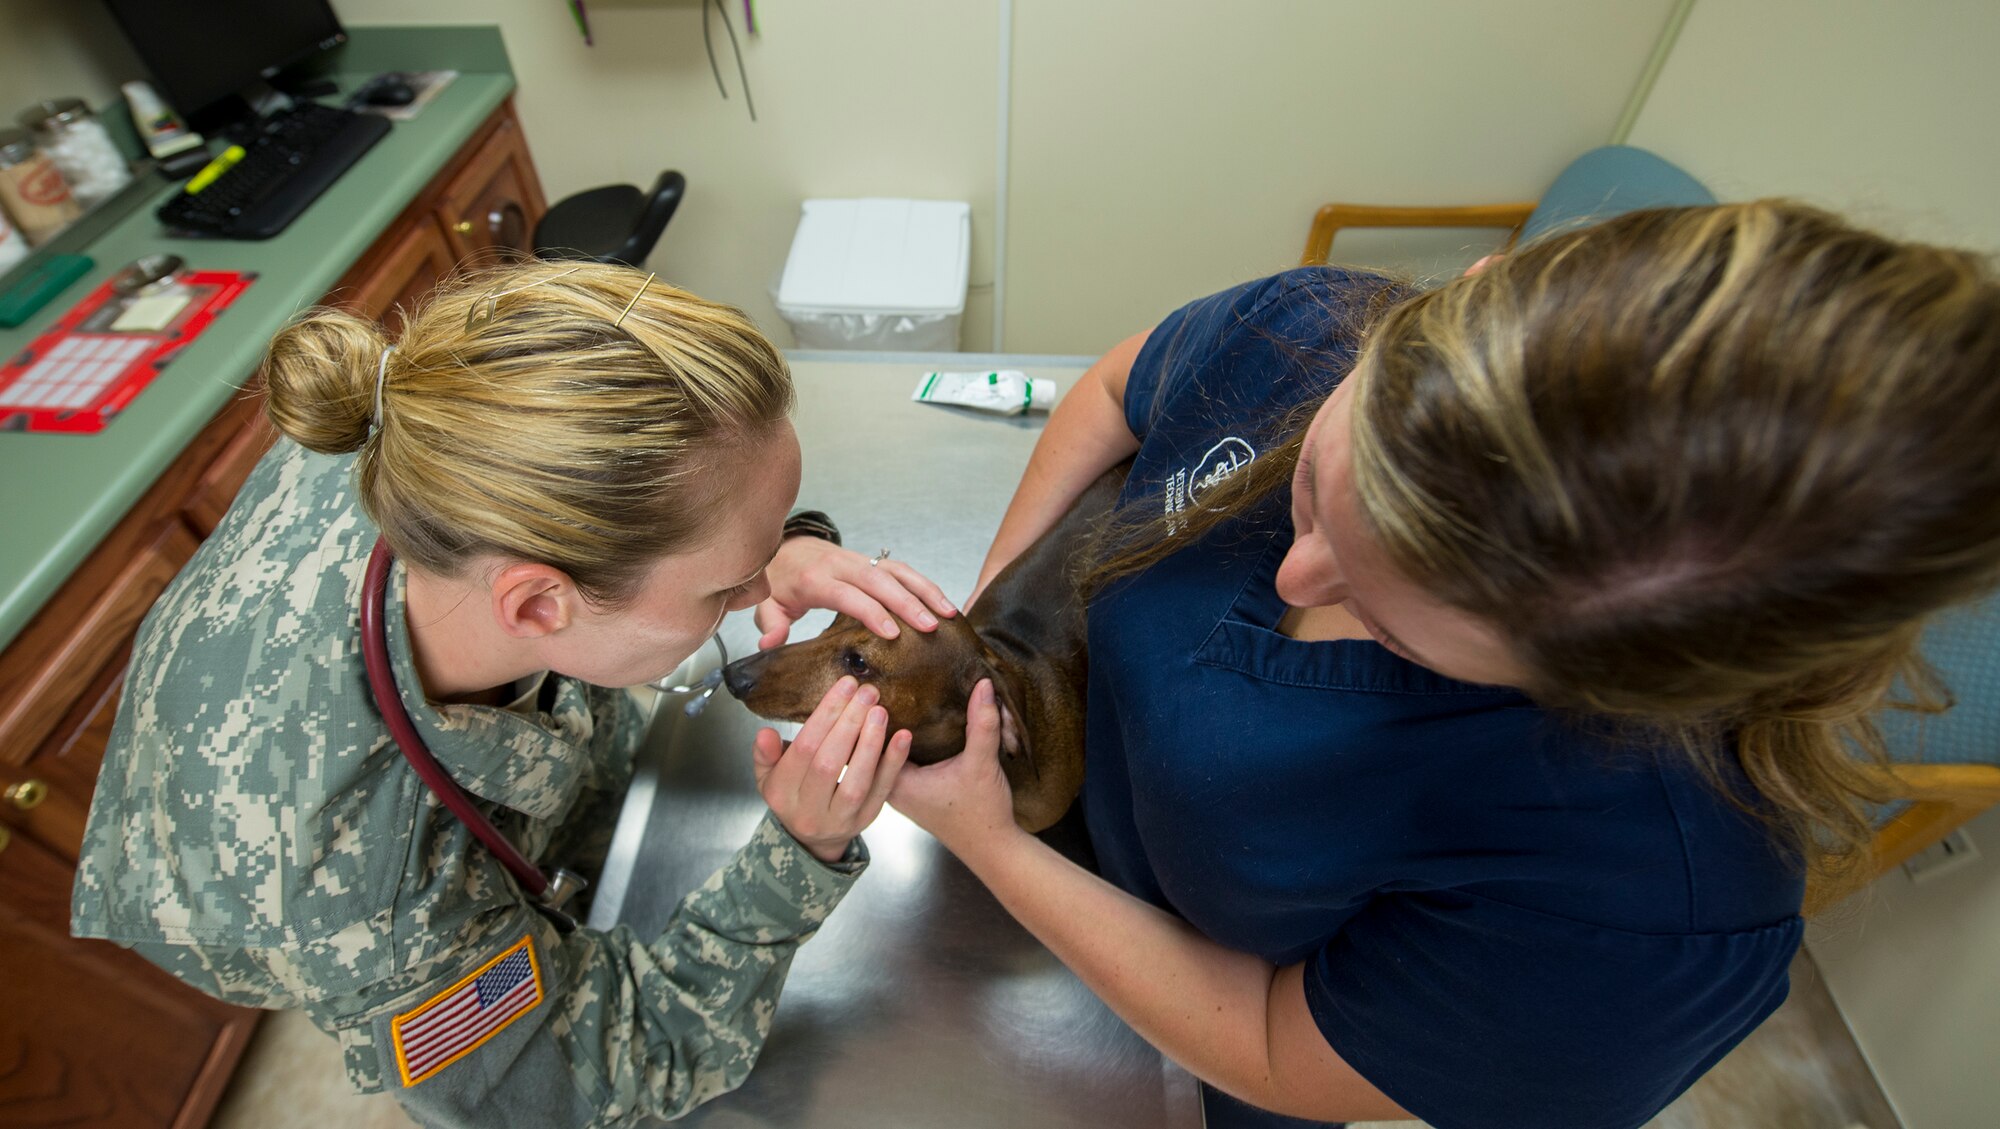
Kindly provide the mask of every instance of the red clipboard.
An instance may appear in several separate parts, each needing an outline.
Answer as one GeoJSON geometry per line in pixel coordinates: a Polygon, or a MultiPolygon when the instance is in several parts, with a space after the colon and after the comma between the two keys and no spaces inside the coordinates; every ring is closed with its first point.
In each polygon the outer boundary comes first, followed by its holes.
{"type": "Polygon", "coordinates": [[[71,309],[52,327],[0,366],[0,431],[95,433],[145,389],[156,376],[256,279],[256,273],[195,271],[133,293],[119,293],[109,280],[71,309]],[[181,297],[186,301],[157,328],[117,328],[120,320],[134,314],[160,311],[181,297]]]}

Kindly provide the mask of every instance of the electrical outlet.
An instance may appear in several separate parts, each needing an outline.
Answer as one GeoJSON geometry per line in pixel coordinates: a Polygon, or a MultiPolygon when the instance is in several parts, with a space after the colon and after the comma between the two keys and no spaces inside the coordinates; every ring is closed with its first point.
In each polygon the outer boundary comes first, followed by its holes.
{"type": "Polygon", "coordinates": [[[1977,848],[1964,828],[1955,830],[1938,843],[1910,858],[1902,867],[1911,882],[1923,883],[1971,864],[1981,856],[1977,848]]]}

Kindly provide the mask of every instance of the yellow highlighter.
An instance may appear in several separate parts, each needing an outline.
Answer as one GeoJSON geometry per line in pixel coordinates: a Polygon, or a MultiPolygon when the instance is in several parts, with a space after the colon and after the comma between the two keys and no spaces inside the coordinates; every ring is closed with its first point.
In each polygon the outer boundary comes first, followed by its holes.
{"type": "Polygon", "coordinates": [[[184,190],[188,195],[199,193],[210,185],[246,156],[245,148],[237,145],[231,145],[205,166],[189,180],[184,190]]]}

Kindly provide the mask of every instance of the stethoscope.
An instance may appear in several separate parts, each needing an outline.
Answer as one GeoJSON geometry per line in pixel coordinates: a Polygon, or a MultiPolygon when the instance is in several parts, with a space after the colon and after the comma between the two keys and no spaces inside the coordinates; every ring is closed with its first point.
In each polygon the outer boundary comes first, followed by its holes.
{"type": "MultiPolygon", "coordinates": [[[[545,874],[514,847],[433,757],[404,707],[388,653],[386,605],[389,577],[395,556],[385,541],[378,537],[367,566],[360,609],[364,664],[370,693],[401,752],[426,786],[474,835],[536,900],[535,904],[563,933],[574,929],[576,923],[562,908],[573,896],[588,886],[587,879],[561,866],[545,874]]],[[[721,683],[724,675],[720,667],[692,684],[666,685],[671,676],[651,685],[664,692],[697,695],[683,707],[689,717],[700,713],[721,683]]],[[[714,639],[725,667],[728,659],[718,631],[714,639]]]]}

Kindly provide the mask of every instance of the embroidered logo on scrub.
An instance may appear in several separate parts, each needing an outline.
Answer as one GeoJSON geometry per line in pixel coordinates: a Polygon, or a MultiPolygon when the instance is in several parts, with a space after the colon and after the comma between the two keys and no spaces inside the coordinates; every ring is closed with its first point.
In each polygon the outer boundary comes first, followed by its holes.
{"type": "Polygon", "coordinates": [[[442,993],[409,1012],[396,1016],[391,1025],[394,1048],[404,1086],[414,1086],[472,1051],[543,1000],[539,968],[530,937],[525,937],[442,993]]]}
{"type": "MultiPolygon", "coordinates": [[[[1175,472],[1167,481],[1164,500],[1166,513],[1170,519],[1184,508],[1196,504],[1207,491],[1249,465],[1257,456],[1253,447],[1241,438],[1229,435],[1214,445],[1191,467],[1175,472]]],[[[1171,521],[1171,532],[1178,532],[1182,524],[1177,521],[1171,521]]]]}

